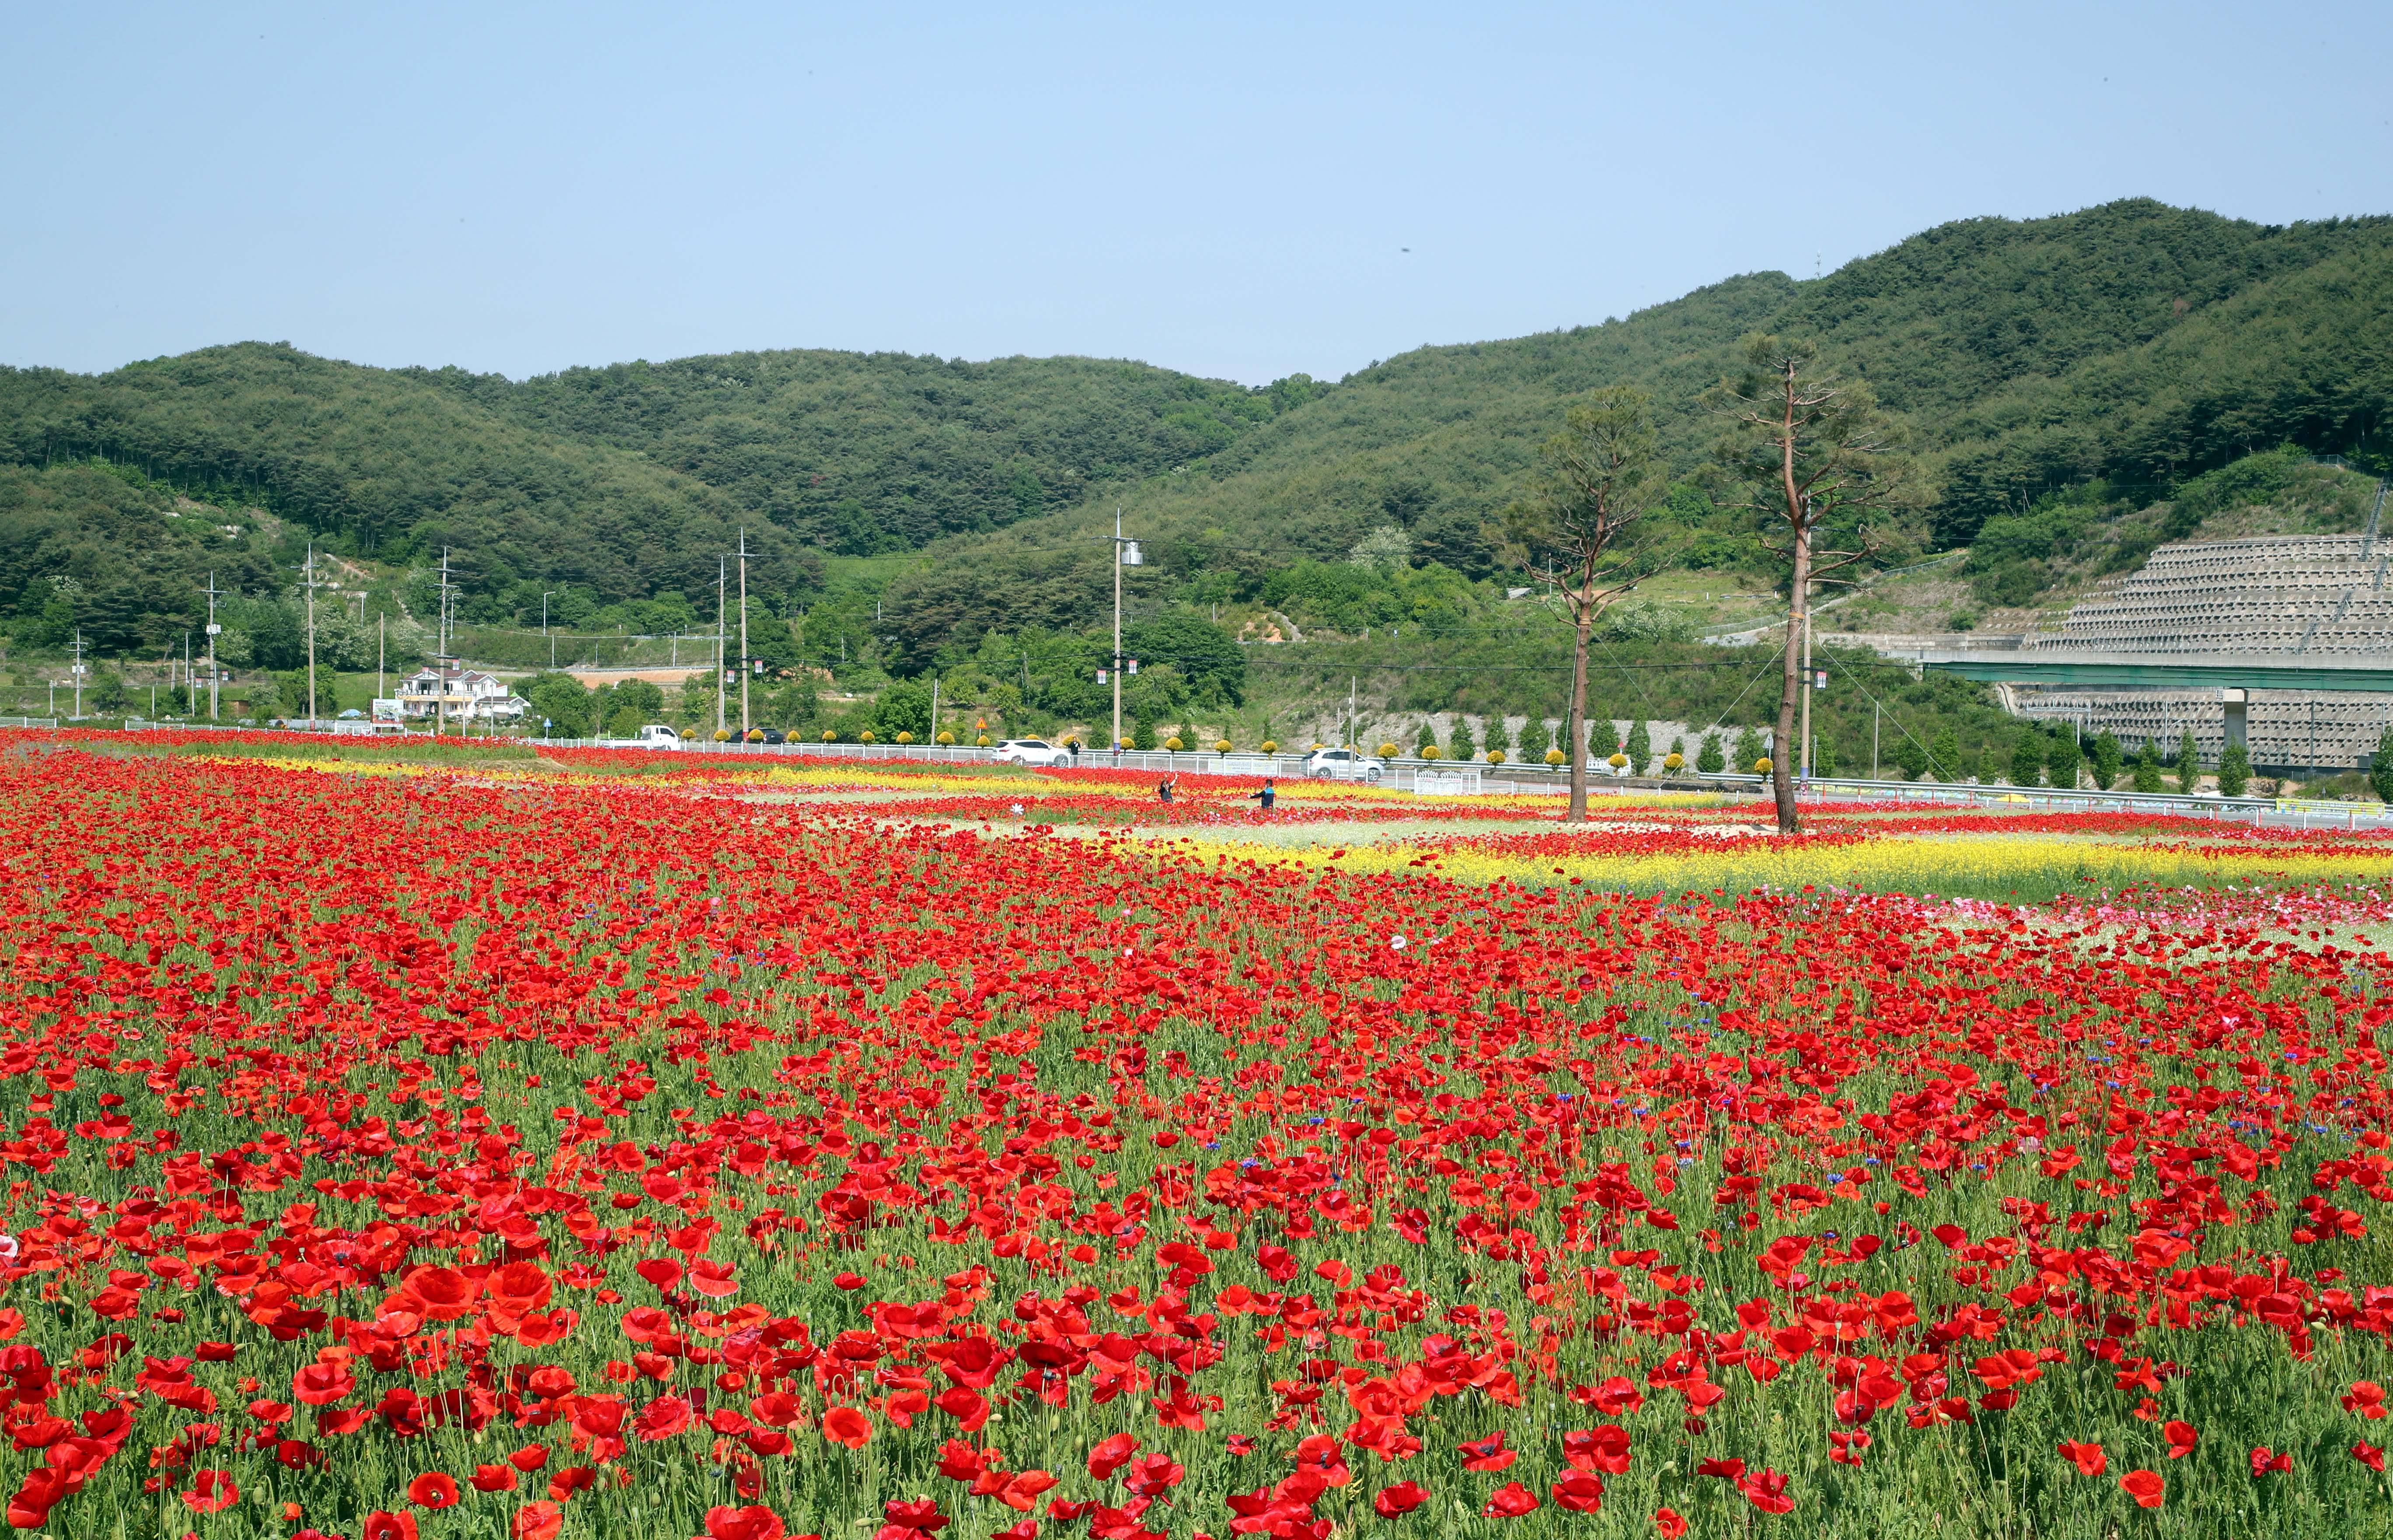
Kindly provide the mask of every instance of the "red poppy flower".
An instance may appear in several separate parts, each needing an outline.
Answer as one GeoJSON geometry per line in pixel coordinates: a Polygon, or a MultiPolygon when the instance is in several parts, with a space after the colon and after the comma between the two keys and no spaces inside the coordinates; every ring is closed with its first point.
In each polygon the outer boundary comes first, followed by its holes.
{"type": "Polygon", "coordinates": [[[513,1540],[555,1540],[562,1528],[563,1511],[558,1503],[543,1500],[534,1500],[524,1505],[513,1517],[510,1532],[513,1540]]]}
{"type": "Polygon", "coordinates": [[[478,1464],[469,1482],[477,1490],[486,1493],[512,1491],[517,1490],[519,1479],[517,1470],[512,1464],[478,1464]]]}
{"type": "Polygon", "coordinates": [[[1681,1540],[1688,1531],[1689,1523],[1685,1518],[1667,1506],[1657,1508],[1654,1518],[1656,1531],[1662,1536],[1662,1540],[1681,1540]]]}
{"type": "Polygon", "coordinates": [[[2081,1473],[2087,1476],[2098,1476],[2103,1474],[2107,1467],[2107,1454],[2099,1442],[2063,1441],[2057,1447],[2062,1456],[2071,1460],[2081,1473]]]}
{"type": "Polygon", "coordinates": [[[1407,1481],[1382,1489],[1373,1498],[1373,1508],[1381,1518],[1393,1519],[1419,1507],[1428,1501],[1430,1493],[1416,1482],[1407,1481]]]}
{"type": "Polygon", "coordinates": [[[1125,1485],[1134,1495],[1154,1497],[1180,1483],[1184,1476],[1184,1468],[1161,1452],[1155,1452],[1138,1459],[1131,1465],[1130,1474],[1125,1479],[1125,1485]]]}
{"type": "Polygon", "coordinates": [[[710,1507],[705,1517],[706,1530],[704,1540],[780,1540],[785,1532],[785,1524],[781,1518],[768,1507],[758,1505],[738,1507],[720,1506],[710,1507]]]}
{"type": "Polygon", "coordinates": [[[453,1321],[471,1312],[481,1291],[479,1283],[456,1269],[435,1266],[417,1267],[405,1277],[395,1299],[404,1300],[404,1307],[431,1321],[453,1321]]]}
{"type": "Polygon", "coordinates": [[[664,1396],[651,1402],[642,1410],[634,1423],[635,1431],[644,1442],[656,1442],[675,1436],[690,1427],[694,1419],[692,1407],[688,1402],[678,1396],[664,1396]]]}
{"type": "Polygon", "coordinates": [[[849,1406],[833,1406],[824,1414],[821,1423],[821,1431],[826,1439],[843,1444],[852,1450],[860,1450],[872,1435],[871,1423],[862,1412],[849,1406]]]}
{"type": "Polygon", "coordinates": [[[294,1375],[294,1397],[297,1402],[311,1405],[327,1405],[342,1400],[354,1390],[356,1381],[344,1362],[320,1362],[301,1366],[294,1375]]]}
{"type": "Polygon", "coordinates": [[[2353,1458],[2369,1467],[2372,1470],[2381,1473],[2386,1469],[2386,1451],[2360,1440],[2351,1446],[2349,1453],[2353,1458]]]}
{"type": "Polygon", "coordinates": [[[2368,1380],[2360,1380],[2354,1383],[2349,1391],[2341,1398],[2343,1407],[2369,1419],[2380,1419],[2387,1416],[2386,1392],[2380,1384],[2368,1380]]]}
{"type": "Polygon", "coordinates": [[[219,1469],[203,1469],[195,1474],[192,1487],[180,1494],[182,1502],[195,1512],[204,1514],[216,1513],[237,1502],[242,1493],[227,1472],[219,1469]]]}
{"type": "Polygon", "coordinates": [[[2253,1476],[2256,1478],[2271,1473],[2290,1472],[2292,1466],[2291,1454],[2276,1454],[2267,1446],[2256,1446],[2250,1451],[2249,1461],[2253,1476]]]}
{"type": "Polygon", "coordinates": [[[45,1525],[51,1508],[79,1487],[81,1481],[61,1469],[36,1468],[26,1473],[20,1488],[7,1506],[7,1518],[10,1525],[23,1529],[38,1529],[45,1525]]]}
{"type": "Polygon", "coordinates": [[[419,1533],[415,1520],[411,1513],[375,1510],[365,1515],[361,1532],[361,1540],[419,1540],[419,1533]]]}
{"type": "Polygon", "coordinates": [[[1462,1442],[1458,1447],[1464,1457],[1464,1469],[1475,1472],[1492,1472],[1504,1470],[1517,1461],[1518,1452],[1505,1448],[1506,1430],[1500,1429],[1482,1441],[1462,1442]]]}
{"type": "Polygon", "coordinates": [[[1628,1432],[1615,1425],[1606,1425],[1594,1429],[1566,1431],[1563,1436],[1564,1455],[1568,1463],[1581,1469],[1615,1475],[1626,1475],[1629,1466],[1631,1442],[1628,1432]]]}
{"type": "Polygon", "coordinates": [[[2170,1459],[2183,1458],[2193,1451],[2199,1439],[2198,1431],[2190,1424],[2180,1420],[2170,1420],[2164,1424],[2163,1430],[2168,1442],[2167,1455],[2170,1459]]]}
{"type": "Polygon", "coordinates": [[[1045,1469],[1030,1469],[1013,1474],[993,1494],[999,1502],[1018,1511],[1027,1512],[1032,1509],[1038,1497],[1058,1484],[1058,1478],[1045,1469]]]}
{"type": "Polygon", "coordinates": [[[1571,1511],[1594,1512],[1601,1508],[1605,1487],[1600,1476],[1583,1469],[1569,1469],[1557,1478],[1552,1490],[1552,1496],[1557,1505],[1571,1511]]]}
{"type": "Polygon", "coordinates": [[[2148,1469],[2137,1469],[2122,1477],[2119,1485],[2139,1507],[2161,1507],[2164,1499],[2164,1481],[2156,1473],[2148,1469]]]}
{"type": "Polygon", "coordinates": [[[1483,1511],[1483,1517],[1510,1519],[1523,1516],[1537,1509],[1542,1505],[1536,1494],[1516,1481],[1508,1482],[1492,1494],[1483,1511]]]}
{"type": "Polygon", "coordinates": [[[1107,1437],[1092,1448],[1087,1461],[1090,1476],[1100,1481],[1110,1480],[1116,1471],[1130,1460],[1140,1446],[1139,1442],[1130,1434],[1118,1432],[1107,1437]]]}
{"type": "Polygon", "coordinates": [[[1789,1479],[1776,1471],[1765,1470],[1744,1477],[1738,1483],[1739,1490],[1755,1507],[1768,1513],[1783,1513],[1792,1510],[1794,1500],[1785,1494],[1789,1479]]]}
{"type": "Polygon", "coordinates": [[[416,1506],[431,1509],[444,1508],[454,1505],[459,1499],[459,1488],[453,1479],[444,1473],[426,1473],[416,1476],[408,1486],[409,1500],[416,1506]]]}

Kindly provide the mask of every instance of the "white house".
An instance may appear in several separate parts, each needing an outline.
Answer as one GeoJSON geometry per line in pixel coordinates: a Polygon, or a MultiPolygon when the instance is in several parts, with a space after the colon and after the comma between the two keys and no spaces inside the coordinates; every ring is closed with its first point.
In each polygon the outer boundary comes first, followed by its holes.
{"type": "Polygon", "coordinates": [[[529,711],[529,703],[514,694],[506,683],[483,672],[469,669],[427,667],[399,681],[397,698],[403,716],[420,719],[444,715],[449,721],[516,721],[529,711]]]}

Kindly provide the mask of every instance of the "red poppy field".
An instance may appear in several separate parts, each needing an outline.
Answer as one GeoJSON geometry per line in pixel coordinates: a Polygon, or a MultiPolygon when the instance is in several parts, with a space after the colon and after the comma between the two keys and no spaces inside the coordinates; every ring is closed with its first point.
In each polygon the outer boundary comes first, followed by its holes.
{"type": "MultiPolygon", "coordinates": [[[[349,775],[46,742],[2,754],[0,1369],[8,1523],[52,1536],[984,1540],[1479,1535],[2333,1535],[2393,1532],[2384,1468],[2393,1293],[2381,1236],[2393,1183],[2385,1056],[2389,902],[2351,882],[2219,886],[2009,904],[1825,890],[1626,897],[1583,877],[1539,886],[1008,829],[987,834],[866,809],[763,802],[698,778],[501,782],[466,774],[349,775]]],[[[2326,836],[2252,845],[2339,859],[2326,836]]]]}

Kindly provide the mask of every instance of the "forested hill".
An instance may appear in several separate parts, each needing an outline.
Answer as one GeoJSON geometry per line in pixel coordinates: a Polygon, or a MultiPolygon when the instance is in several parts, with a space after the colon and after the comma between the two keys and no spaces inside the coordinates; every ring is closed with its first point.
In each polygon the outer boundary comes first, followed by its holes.
{"type": "Polygon", "coordinates": [[[965,360],[813,351],[744,354],[574,371],[519,383],[452,370],[379,370],[314,357],[287,346],[251,343],[147,361],[98,376],[0,368],[0,613],[22,613],[46,575],[106,593],[110,614],[179,603],[203,566],[234,567],[228,553],[162,521],[175,493],[233,509],[255,505],[351,555],[425,562],[451,546],[478,609],[536,607],[542,590],[574,587],[605,601],[712,590],[717,560],[743,524],[765,558],[750,578],[774,595],[804,591],[824,554],[902,551],[946,533],[991,529],[1079,502],[1093,486],[1128,485],[1220,449],[1320,388],[1300,376],[1257,391],[1139,364],[1076,359],[965,360]],[[129,537],[123,487],[128,476],[152,504],[148,538],[129,537]],[[93,480],[97,461],[116,475],[93,480]]]}
{"type": "Polygon", "coordinates": [[[1635,380],[1654,393],[1673,464],[1695,468],[1717,426],[1696,404],[1753,329],[1814,334],[1915,423],[1942,488],[1921,544],[1966,543],[1987,516],[2099,478],[2117,498],[2153,495],[2254,449],[2364,450],[2393,393],[2393,220],[2373,217],[2272,228],[2135,200],[2042,220],[1969,220],[1937,228],[1811,282],[1771,272],[1734,278],[1618,320],[1508,341],[1419,348],[1325,386],[1301,376],[1253,389],[1139,364],[1076,359],[965,360],[810,351],[747,353],[565,372],[519,383],[452,370],[377,370],[316,358],[284,345],[239,344],[92,375],[0,368],[0,615],[108,613],[110,637],[187,624],[194,579],[211,567],[275,581],[243,519],[167,521],[178,495],[233,510],[253,504],[351,555],[415,560],[453,546],[476,616],[536,615],[542,592],[569,588],[601,601],[704,591],[737,527],[765,555],[751,578],[770,598],[804,598],[826,554],[928,553],[888,594],[901,664],[991,627],[1087,624],[1106,581],[1095,525],[1119,500],[1151,545],[1150,588],[1250,593],[1300,555],[1340,556],[1372,529],[1401,529],[1415,560],[1486,575],[1484,521],[1512,496],[1569,398],[1600,384],[1635,380]]]}
{"type": "MultiPolygon", "coordinates": [[[[1634,380],[1654,394],[1667,455],[1681,473],[1696,469],[1719,429],[1697,398],[1732,365],[1739,338],[1754,329],[1814,335],[1913,422],[1942,489],[1918,541],[1935,548],[1966,543],[1988,516],[2101,477],[2118,498],[2150,497],[2252,450],[2291,442],[2321,452],[2360,448],[2393,404],[2393,219],[2373,218],[2270,228],[2138,199],[2042,220],[1978,219],[1942,226],[1808,283],[1772,272],[1736,278],[1618,320],[1502,342],[1420,348],[1373,366],[1179,475],[1155,479],[1127,501],[1131,528],[1151,538],[1165,576],[1211,574],[1251,591],[1262,575],[1301,556],[1340,557],[1369,529],[1394,525],[1410,536],[1412,555],[1482,574],[1493,560],[1478,533],[1491,514],[1515,495],[1568,398],[1602,384],[1634,380]]],[[[891,591],[904,645],[923,654],[970,617],[1061,623],[1105,580],[1092,516],[1030,522],[939,556],[891,591]]]]}

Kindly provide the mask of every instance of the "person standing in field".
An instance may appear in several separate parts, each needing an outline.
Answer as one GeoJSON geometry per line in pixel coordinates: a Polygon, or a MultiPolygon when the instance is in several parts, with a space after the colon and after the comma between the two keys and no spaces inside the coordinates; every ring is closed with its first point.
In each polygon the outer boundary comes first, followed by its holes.
{"type": "Polygon", "coordinates": [[[1172,777],[1166,777],[1158,781],[1157,793],[1159,803],[1169,805],[1173,801],[1175,787],[1172,777]]]}
{"type": "Polygon", "coordinates": [[[1249,794],[1248,800],[1258,800],[1262,811],[1269,811],[1274,805],[1275,799],[1275,790],[1273,779],[1266,777],[1261,790],[1249,794]]]}

